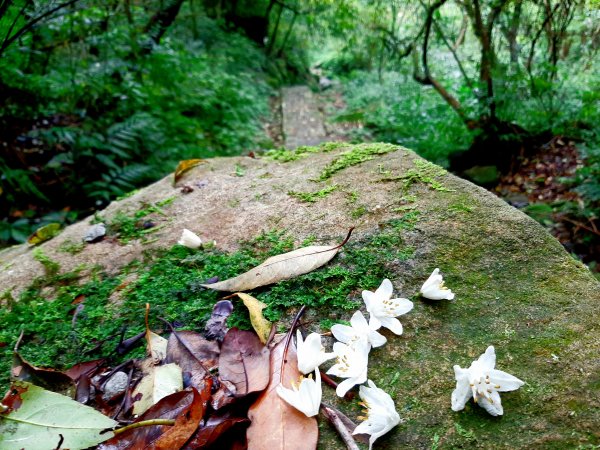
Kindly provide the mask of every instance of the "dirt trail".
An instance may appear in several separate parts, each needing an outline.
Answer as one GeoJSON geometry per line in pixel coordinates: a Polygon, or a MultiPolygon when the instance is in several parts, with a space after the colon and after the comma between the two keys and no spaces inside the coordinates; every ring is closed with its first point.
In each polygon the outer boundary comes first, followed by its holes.
{"type": "Polygon", "coordinates": [[[293,149],[297,147],[307,145],[312,146],[328,140],[323,118],[318,105],[317,99],[308,86],[293,86],[282,89],[282,127],[285,138],[285,147],[289,149],[293,149]]]}

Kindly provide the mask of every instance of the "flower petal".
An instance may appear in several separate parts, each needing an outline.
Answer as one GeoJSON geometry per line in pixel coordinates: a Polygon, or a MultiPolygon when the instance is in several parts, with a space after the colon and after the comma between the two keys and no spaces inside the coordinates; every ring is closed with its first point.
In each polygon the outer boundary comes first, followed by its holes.
{"type": "Polygon", "coordinates": [[[357,310],[353,315],[350,321],[352,327],[356,329],[357,330],[365,330],[368,328],[368,324],[363,314],[360,310],[357,310]]]}
{"type": "Polygon", "coordinates": [[[379,318],[372,314],[371,314],[369,322],[369,327],[373,330],[377,330],[382,327],[382,323],[379,319],[379,318]]]}
{"type": "Polygon", "coordinates": [[[370,330],[368,333],[368,339],[372,346],[375,348],[379,347],[383,345],[387,342],[387,338],[375,330],[370,330]]]}
{"type": "Polygon", "coordinates": [[[353,327],[341,324],[336,324],[331,327],[331,331],[334,337],[339,341],[343,343],[350,344],[356,337],[355,331],[353,327]]]}
{"type": "Polygon", "coordinates": [[[501,386],[495,388],[500,392],[506,392],[515,390],[524,385],[523,381],[503,371],[497,370],[490,370],[490,379],[492,383],[496,386],[501,386]]]}
{"type": "Polygon", "coordinates": [[[483,408],[490,414],[494,416],[498,416],[503,414],[503,408],[501,404],[500,394],[496,391],[493,391],[490,395],[491,401],[484,397],[478,397],[478,404],[483,408]]]}
{"type": "Polygon", "coordinates": [[[362,293],[362,297],[365,303],[367,310],[369,311],[373,302],[375,298],[375,293],[371,291],[363,290],[362,293]]]}
{"type": "Polygon", "coordinates": [[[413,302],[407,299],[403,298],[390,299],[392,311],[391,309],[390,316],[396,317],[407,313],[412,310],[414,306],[413,302]]]}
{"type": "Polygon", "coordinates": [[[339,383],[336,389],[336,394],[340,397],[344,397],[347,392],[355,385],[360,383],[356,382],[355,378],[349,378],[339,383]]]}
{"type": "Polygon", "coordinates": [[[389,317],[384,317],[379,319],[383,327],[387,328],[391,331],[397,335],[401,335],[403,332],[403,327],[399,320],[395,318],[389,317]]]}
{"type": "Polygon", "coordinates": [[[377,289],[375,292],[375,294],[378,298],[383,299],[387,299],[391,298],[393,291],[393,287],[391,281],[388,279],[384,279],[381,284],[377,289]]]}
{"type": "Polygon", "coordinates": [[[493,346],[489,346],[486,350],[485,353],[480,356],[477,360],[480,366],[481,370],[488,371],[494,369],[496,360],[495,350],[493,346]]]}
{"type": "Polygon", "coordinates": [[[451,396],[451,409],[454,411],[458,411],[463,410],[468,400],[471,398],[472,394],[471,388],[469,382],[468,374],[468,370],[460,368],[458,365],[454,365],[454,369],[456,380],[456,386],[451,396]]]}

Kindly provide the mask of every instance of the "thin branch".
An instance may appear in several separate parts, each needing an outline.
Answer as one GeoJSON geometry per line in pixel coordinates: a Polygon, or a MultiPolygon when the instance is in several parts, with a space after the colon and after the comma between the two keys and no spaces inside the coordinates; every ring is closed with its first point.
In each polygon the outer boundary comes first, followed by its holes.
{"type": "Polygon", "coordinates": [[[324,404],[321,404],[321,410],[327,418],[335,428],[340,436],[344,442],[348,450],[359,450],[358,446],[352,435],[346,427],[336,412],[331,408],[324,404]]]}
{"type": "Polygon", "coordinates": [[[81,0],[69,0],[49,10],[37,17],[33,19],[22,27],[13,35],[9,38],[5,39],[0,48],[0,57],[6,49],[14,42],[36,25],[38,23],[44,19],[50,16],[61,9],[71,6],[80,1],[81,0]]]}
{"type": "Polygon", "coordinates": [[[438,21],[433,20],[433,25],[434,25],[439,36],[452,54],[456,62],[458,67],[466,82],[469,88],[473,88],[472,82],[458,57],[455,47],[451,45],[447,38],[445,36],[441,27],[437,22],[438,21]]]}

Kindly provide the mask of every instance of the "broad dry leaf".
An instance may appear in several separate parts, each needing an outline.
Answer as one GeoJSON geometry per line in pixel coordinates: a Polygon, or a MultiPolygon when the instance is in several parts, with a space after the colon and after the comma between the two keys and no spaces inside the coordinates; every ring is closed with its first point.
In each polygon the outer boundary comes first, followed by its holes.
{"type": "Polygon", "coordinates": [[[219,378],[232,384],[235,388],[235,395],[240,396],[264,390],[269,382],[270,375],[269,364],[269,350],[260,341],[257,335],[253,332],[233,328],[228,331],[223,341],[219,361],[219,378]]]}
{"type": "Polygon", "coordinates": [[[46,449],[61,448],[74,450],[92,447],[112,437],[112,432],[100,434],[102,430],[115,427],[118,423],[90,407],[81,404],[65,396],[45,390],[37,386],[24,382],[15,382],[1,403],[9,408],[4,413],[0,413],[0,446],[1,450],[36,449],[46,449]]]}
{"type": "Polygon", "coordinates": [[[173,363],[160,366],[155,366],[152,364],[148,364],[146,359],[144,372],[144,376],[136,388],[133,394],[134,399],[141,393],[141,398],[133,404],[133,413],[137,415],[142,414],[155,404],[165,397],[183,389],[183,385],[182,370],[178,365],[173,363]]]}
{"type": "Polygon", "coordinates": [[[129,429],[100,445],[98,450],[119,450],[166,449],[173,450],[181,448],[185,443],[195,432],[206,411],[207,403],[210,396],[211,383],[209,381],[204,392],[199,392],[192,387],[164,398],[138,418],[135,422],[140,422],[155,419],[176,419],[175,425],[171,426],[155,425],[129,429]]]}
{"type": "Polygon", "coordinates": [[[341,246],[337,245],[335,246],[313,246],[305,247],[286,253],[268,258],[267,260],[258,266],[236,277],[212,284],[203,284],[202,286],[211,289],[230,292],[247,291],[251,290],[257,287],[263,286],[299,276],[310,272],[324,265],[328,262],[336,255],[341,246]]]}
{"type": "Polygon", "coordinates": [[[217,367],[220,350],[217,342],[207,340],[199,333],[192,331],[173,331],[168,341],[166,363],[175,363],[181,367],[182,371],[189,373],[189,384],[202,392],[206,384],[206,380],[211,378],[210,371],[217,367]]]}
{"type": "Polygon", "coordinates": [[[202,159],[190,159],[184,160],[179,162],[177,167],[174,173],[174,179],[173,184],[175,185],[183,175],[184,173],[200,164],[207,162],[202,159]]]}
{"type": "Polygon", "coordinates": [[[76,386],[73,380],[68,374],[52,369],[42,368],[34,366],[24,359],[18,352],[13,352],[13,366],[11,370],[11,381],[22,381],[31,383],[48,390],[59,393],[72,398],[75,396],[76,386]]]}
{"type": "Polygon", "coordinates": [[[265,391],[250,408],[248,414],[251,424],[247,431],[248,450],[308,450],[316,448],[318,439],[318,425],[315,417],[308,417],[281,399],[275,389],[280,383],[289,388],[293,382],[297,383],[301,375],[297,367],[297,357],[295,347],[291,339],[287,356],[287,361],[284,365],[283,378],[281,374],[282,362],[286,339],[282,339],[271,351],[270,363],[271,377],[270,382],[265,391]]]}
{"type": "Polygon", "coordinates": [[[272,325],[268,320],[264,318],[262,311],[268,305],[245,293],[238,292],[236,294],[243,302],[248,309],[251,323],[258,336],[263,344],[266,343],[270,333],[272,325]]]}
{"type": "Polygon", "coordinates": [[[146,335],[147,343],[147,352],[149,356],[151,356],[155,364],[158,364],[166,358],[167,352],[167,348],[168,340],[157,334],[153,332],[148,330],[146,335]]]}
{"type": "Polygon", "coordinates": [[[223,414],[212,414],[208,419],[204,425],[198,428],[190,440],[186,444],[183,450],[194,450],[208,447],[227,432],[230,436],[232,426],[233,427],[240,424],[245,425],[250,421],[247,418],[234,416],[231,411],[228,411],[223,414]]]}

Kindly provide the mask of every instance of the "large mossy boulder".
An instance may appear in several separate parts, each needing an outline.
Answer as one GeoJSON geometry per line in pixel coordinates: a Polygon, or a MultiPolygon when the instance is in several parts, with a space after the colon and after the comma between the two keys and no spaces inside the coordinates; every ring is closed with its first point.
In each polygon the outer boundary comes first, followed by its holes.
{"type": "MultiPolygon", "coordinates": [[[[73,362],[81,348],[93,348],[101,337],[108,338],[126,323],[132,332],[144,328],[139,315],[147,301],[158,315],[199,327],[220,294],[198,287],[209,276],[228,277],[243,272],[266,256],[309,242],[328,244],[341,241],[350,227],[355,227],[351,240],[329,265],[299,278],[253,292],[269,305],[269,317],[289,326],[290,316],[281,313],[308,302],[307,329],[316,330],[341,319],[347,321],[355,309],[362,307],[361,289],[375,290],[383,278],[390,278],[398,295],[415,301],[414,309],[400,319],[405,328],[402,337],[385,332],[389,343],[371,352],[368,377],[391,394],[404,422],[376,443],[376,448],[593,448],[600,443],[600,285],[583,265],[575,260],[536,222],[488,192],[450,174],[401,147],[384,144],[326,144],[316,148],[301,148],[294,152],[278,151],[257,159],[247,157],[211,159],[189,171],[174,187],[172,175],[110,206],[95,218],[108,224],[108,237],[94,244],[80,244],[94,217],[66,228],[59,236],[34,248],[19,246],[0,252],[0,284],[3,290],[3,319],[23,323],[2,326],[0,341],[5,342],[5,362],[21,328],[26,330],[21,352],[35,363],[60,365],[73,362]],[[520,390],[503,394],[504,417],[492,417],[471,402],[461,413],[450,410],[450,395],[454,387],[453,364],[466,367],[492,344],[498,356],[497,367],[527,382],[520,390]],[[456,295],[455,301],[423,301],[417,294],[422,283],[437,266],[456,295]],[[215,244],[196,252],[175,245],[184,227],[215,244]],[[71,320],[72,299],[86,295],[86,307],[76,320],[71,320]]],[[[321,420],[321,448],[344,448],[333,430],[321,420]]],[[[338,402],[329,391],[327,398],[354,419],[361,413],[356,402],[338,402]]]]}

